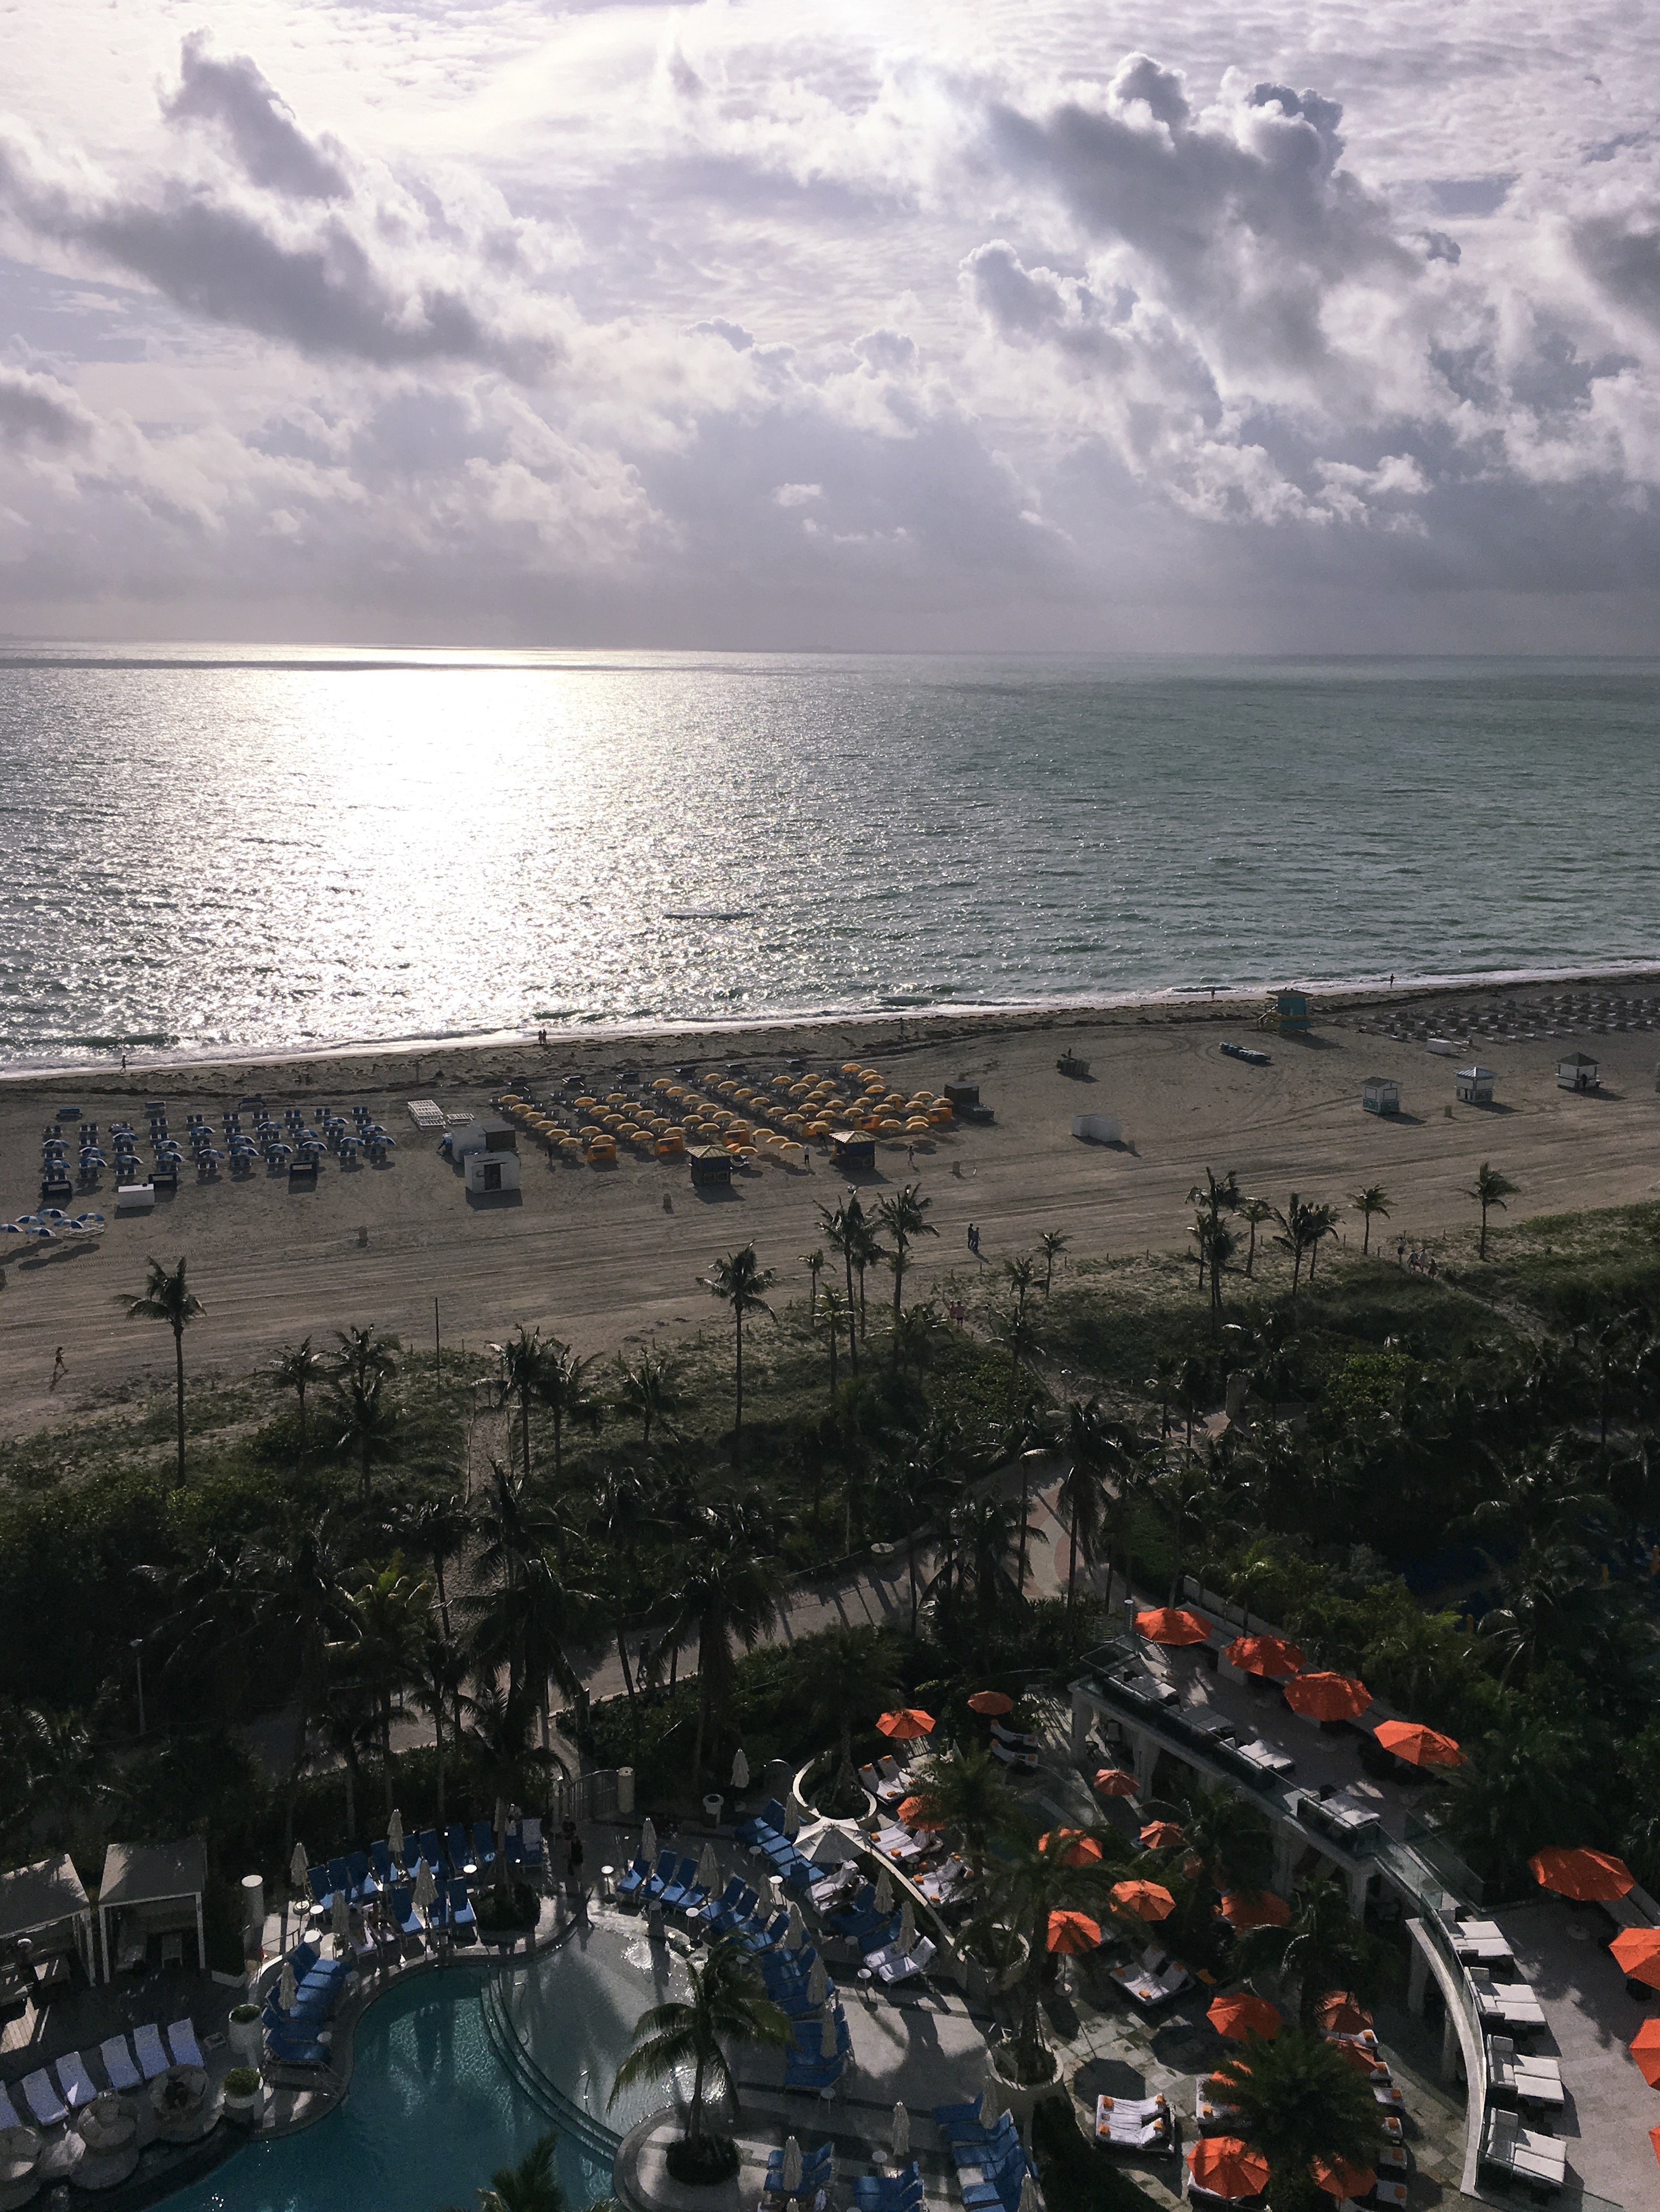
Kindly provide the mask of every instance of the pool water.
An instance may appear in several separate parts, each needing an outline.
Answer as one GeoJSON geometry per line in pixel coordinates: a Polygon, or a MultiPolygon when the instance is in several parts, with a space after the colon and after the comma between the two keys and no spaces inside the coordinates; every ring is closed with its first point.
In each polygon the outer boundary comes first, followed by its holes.
{"type": "Polygon", "coordinates": [[[689,2068],[673,2086],[659,2080],[631,2087],[611,2100],[614,2075],[643,2012],[689,1992],[688,1975],[678,1953],[661,1940],[654,1942],[643,1920],[618,1923],[578,1924],[561,1949],[498,1984],[506,2023],[534,2066],[577,2111],[619,2137],[670,2099],[674,2087],[689,2095],[692,2075],[689,2068]]]}
{"type": "MultiPolygon", "coordinates": [[[[481,1983],[471,1973],[423,1974],[373,2003],[356,2026],[353,2072],[348,2094],[335,2112],[299,2135],[242,2149],[204,2181],[167,2199],[167,2212],[436,2212],[447,2206],[473,2212],[477,2191],[499,2167],[516,2162],[554,2123],[515,2083],[491,2046],[481,2003],[481,1983]]],[[[609,2192],[611,2174],[563,2140],[557,2153],[557,2172],[573,2212],[609,2192]]],[[[557,1955],[532,1972],[557,1980],[562,1962],[557,1955]]],[[[632,2033],[632,2019],[620,2026],[619,2057],[632,2033]]]]}

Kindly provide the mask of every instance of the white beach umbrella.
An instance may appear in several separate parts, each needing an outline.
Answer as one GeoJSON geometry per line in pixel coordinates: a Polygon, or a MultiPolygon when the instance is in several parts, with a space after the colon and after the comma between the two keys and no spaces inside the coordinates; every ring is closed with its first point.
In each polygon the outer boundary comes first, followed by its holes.
{"type": "Polygon", "coordinates": [[[891,2144],[893,2160],[896,2164],[903,2162],[908,2156],[910,2146],[910,2129],[909,2116],[905,2104],[903,2100],[896,2102],[893,2110],[891,2131],[891,2144]]]}
{"type": "Polygon", "coordinates": [[[1016,2212],[1043,2212],[1042,2202],[1036,2181],[1029,2172],[1023,2179],[1016,2212]]]}
{"type": "Polygon", "coordinates": [[[874,1888],[874,1905],[877,1911],[885,1914],[891,1911],[893,1900],[893,1885],[888,1868],[885,1864],[879,1869],[874,1888]]]}
{"type": "Polygon", "coordinates": [[[289,1869],[290,1886],[295,1892],[303,1894],[307,1891],[308,1859],[302,1844],[296,1840],[289,1869]]]}
{"type": "Polygon", "coordinates": [[[909,1954],[916,1945],[916,1929],[912,1900],[907,1896],[903,1901],[897,1945],[902,1954],[909,1954]]]}
{"type": "Polygon", "coordinates": [[[830,1984],[828,1971],[822,1958],[816,1956],[807,1975],[806,1994],[809,2003],[817,2006],[824,2004],[829,1994],[830,1984]]]}
{"type": "Polygon", "coordinates": [[[801,1825],[800,1814],[793,1796],[786,1800],[783,1832],[788,1840],[794,1841],[799,1835],[801,1825]]]}
{"type": "Polygon", "coordinates": [[[718,1861],[712,1843],[706,1840],[699,1859],[697,1871],[697,1882],[713,1896],[718,1893],[721,1886],[721,1873],[718,1861]]]}
{"type": "Polygon", "coordinates": [[[750,1770],[745,1753],[740,1746],[734,1757],[732,1770],[732,1786],[735,1791],[746,1790],[751,1784],[750,1770]]]}
{"type": "Polygon", "coordinates": [[[825,2059],[834,2058],[837,2051],[837,2027],[833,2009],[827,2004],[822,2017],[820,2047],[820,2057],[825,2059]]]}
{"type": "Polygon", "coordinates": [[[787,2197],[794,2195],[800,2190],[803,2172],[803,2159],[800,2144],[795,2135],[792,2134],[787,2137],[779,2179],[781,2193],[787,2197]]]}
{"type": "Polygon", "coordinates": [[[284,1958],[279,1982],[278,2002],[280,2008],[285,2013],[292,2011],[297,1998],[297,1984],[291,1959],[284,1958]]]}
{"type": "Polygon", "coordinates": [[[435,1898],[435,1881],[433,1869],[423,1856],[417,1860],[413,1888],[413,1902],[418,1910],[429,1912],[435,1898]]]}
{"type": "Polygon", "coordinates": [[[779,1902],[775,1877],[769,1872],[759,1877],[757,1891],[759,1907],[764,1917],[769,1917],[776,1911],[779,1902]]]}
{"type": "Polygon", "coordinates": [[[405,1838],[399,1810],[394,1807],[388,1821],[387,1839],[388,1850],[393,1859],[401,1863],[404,1856],[405,1838]]]}
{"type": "Polygon", "coordinates": [[[991,2085],[988,2084],[981,2099],[977,2118],[982,2128],[988,2131],[994,2127],[1004,2106],[991,2085]]]}
{"type": "Polygon", "coordinates": [[[648,1815],[643,1822],[641,1843],[641,1855],[649,1868],[654,1867],[659,1852],[659,1842],[653,1820],[648,1815]]]}
{"type": "Polygon", "coordinates": [[[785,1947],[791,1951],[799,1951],[805,1942],[806,1931],[804,1919],[796,1903],[793,1899],[788,1908],[787,1925],[784,1940],[785,1947]]]}

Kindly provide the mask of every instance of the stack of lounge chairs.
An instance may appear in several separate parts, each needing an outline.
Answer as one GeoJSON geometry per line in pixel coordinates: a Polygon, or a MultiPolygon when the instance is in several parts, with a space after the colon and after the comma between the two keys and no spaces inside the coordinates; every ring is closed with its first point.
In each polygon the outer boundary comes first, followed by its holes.
{"type": "Polygon", "coordinates": [[[918,2163],[912,2160],[891,2175],[858,2177],[852,2184],[854,2212],[920,2212],[923,2203],[923,2186],[918,2163]]]}
{"type": "MultiPolygon", "coordinates": [[[[810,2203],[818,2191],[828,2189],[834,2177],[835,2153],[833,2142],[827,2140],[815,2151],[803,2155],[800,2180],[787,2195],[782,2185],[785,2150],[781,2147],[769,2153],[766,2179],[763,2186],[763,2204],[769,2200],[781,2204],[792,2197],[800,2204],[810,2203]]],[[[855,2192],[860,2185],[854,2183],[855,2192]]]]}
{"type": "Polygon", "coordinates": [[[826,2001],[835,2024],[835,2052],[830,2057],[823,2052],[823,2014],[800,2020],[794,2024],[794,2041],[786,2052],[784,2087],[820,2091],[831,2087],[844,2070],[852,2044],[842,2006],[833,1996],[826,2001]]]}
{"type": "MultiPolygon", "coordinates": [[[[153,2022],[133,2030],[131,2048],[125,2033],[108,2037],[95,2053],[70,2052],[57,2059],[54,2068],[40,2067],[25,2076],[16,2087],[34,2125],[46,2130],[65,2124],[108,2090],[119,2094],[135,2094],[175,2066],[203,2067],[204,2060],[189,2017],[171,2023],[164,2036],[153,2022]],[[103,2085],[94,2079],[90,2066],[99,2067],[106,2079],[103,2085]]],[[[0,2087],[0,2131],[19,2124],[21,2118],[7,2091],[0,2087]]]]}
{"type": "Polygon", "coordinates": [[[786,1814],[784,1806],[776,1798],[769,1800],[760,1815],[738,1823],[733,1829],[736,1840],[748,1850],[759,1851],[767,1860],[771,1870],[786,1890],[799,1895],[806,1893],[818,1871],[785,1832],[786,1814]]]}
{"type": "Polygon", "coordinates": [[[977,2105],[936,2106],[933,2116],[946,2136],[956,2166],[960,2202],[974,2212],[1017,2212],[1022,2185],[1028,2172],[1034,2172],[1023,2148],[1012,2115],[1005,2112],[990,2130],[980,2122],[977,2105]]]}
{"type": "Polygon", "coordinates": [[[1031,1772],[1037,1771],[1042,1739],[1036,1735],[1009,1729],[1000,1721],[994,1720],[991,1725],[990,1749],[993,1756],[1001,1764],[1013,1771],[1031,1772]]]}
{"type": "Polygon", "coordinates": [[[292,2065],[326,2065],[329,2055],[323,2035],[336,2009],[350,1969],[344,1960],[323,1960],[313,1945],[301,1942],[288,1956],[295,1980],[295,2001],[291,2009],[284,2011],[275,1991],[269,1995],[264,2009],[266,2048],[271,2058],[292,2065]]]}

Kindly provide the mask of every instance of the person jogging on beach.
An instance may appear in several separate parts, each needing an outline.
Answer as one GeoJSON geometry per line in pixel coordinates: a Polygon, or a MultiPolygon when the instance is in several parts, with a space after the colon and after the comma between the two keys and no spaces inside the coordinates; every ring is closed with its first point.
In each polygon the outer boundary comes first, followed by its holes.
{"type": "Polygon", "coordinates": [[[48,1392],[55,1391],[59,1379],[67,1372],[63,1347],[59,1346],[55,1351],[53,1369],[48,1392]]]}

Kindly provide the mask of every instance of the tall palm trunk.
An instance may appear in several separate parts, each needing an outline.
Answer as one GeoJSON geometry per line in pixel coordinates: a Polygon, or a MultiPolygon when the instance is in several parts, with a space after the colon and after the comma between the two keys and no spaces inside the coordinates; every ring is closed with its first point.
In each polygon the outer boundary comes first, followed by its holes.
{"type": "Polygon", "coordinates": [[[741,1305],[734,1305],[735,1346],[735,1383],[734,1467],[740,1474],[742,1462],[743,1373],[743,1319],[741,1305]]]}
{"type": "Polygon", "coordinates": [[[185,1384],[183,1353],[183,1326],[175,1322],[173,1332],[175,1340],[177,1410],[177,1453],[179,1485],[183,1488],[185,1472],[185,1384]]]}

